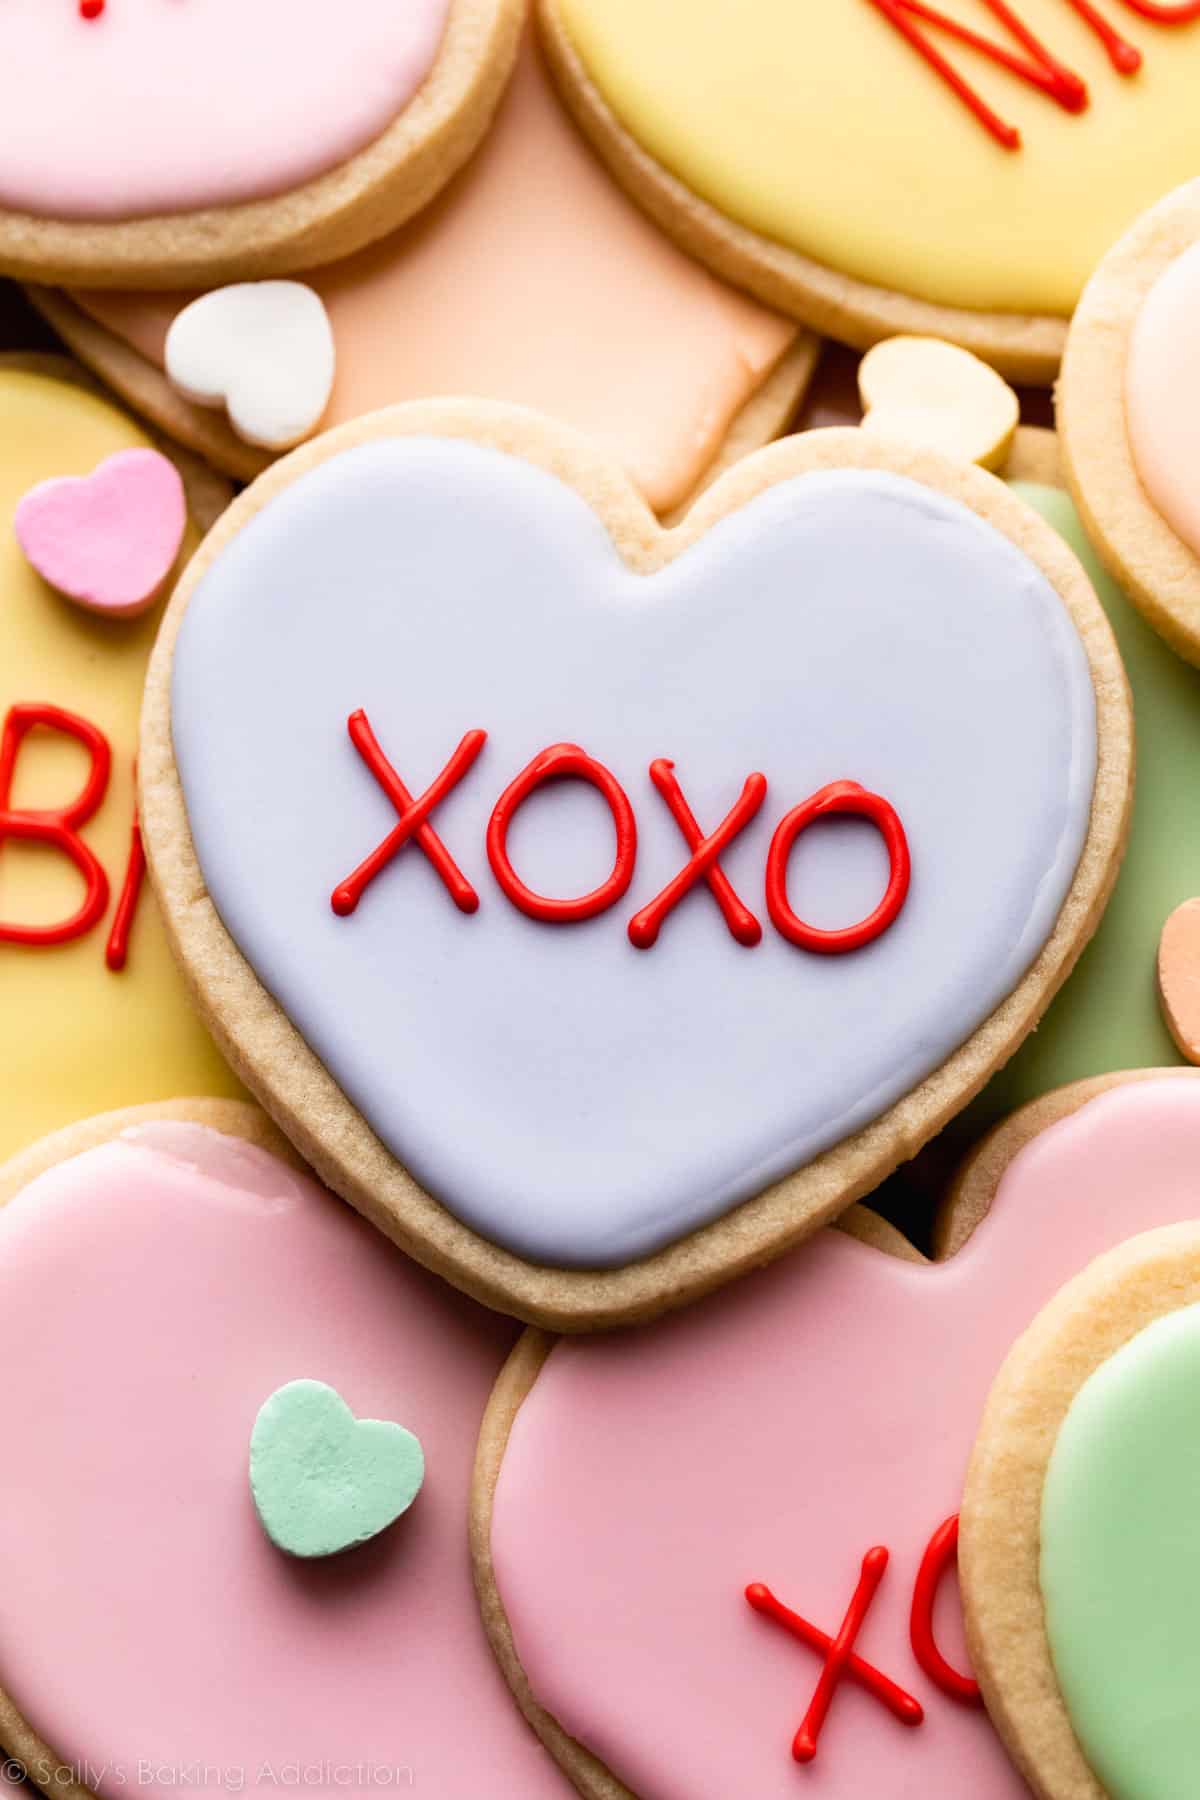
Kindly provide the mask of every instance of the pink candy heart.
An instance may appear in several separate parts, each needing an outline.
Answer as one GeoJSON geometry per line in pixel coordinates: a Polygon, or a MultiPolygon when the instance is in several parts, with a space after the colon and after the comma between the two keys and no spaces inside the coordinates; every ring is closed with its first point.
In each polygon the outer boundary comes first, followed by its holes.
{"type": "Polygon", "coordinates": [[[90,476],[54,478],[36,486],[20,501],[13,520],[17,538],[30,565],[56,590],[85,608],[110,617],[133,617],[149,609],[175,566],[187,521],[187,506],[182,480],[172,460],[152,449],[134,449],[109,456],[90,476]]]}

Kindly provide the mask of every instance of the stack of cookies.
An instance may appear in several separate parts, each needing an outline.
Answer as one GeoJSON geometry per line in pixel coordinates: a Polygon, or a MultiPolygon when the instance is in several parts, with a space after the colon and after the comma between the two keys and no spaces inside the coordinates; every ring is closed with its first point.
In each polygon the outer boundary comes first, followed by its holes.
{"type": "Polygon", "coordinates": [[[0,36],[0,1352],[7,1374],[0,1540],[0,1776],[58,1800],[183,1800],[278,1789],[514,1800],[911,1800],[1191,1800],[1200,1763],[1200,1411],[1200,851],[1190,757],[1200,758],[1200,508],[1192,479],[1200,395],[1200,0],[535,0],[6,0],[0,36]]]}

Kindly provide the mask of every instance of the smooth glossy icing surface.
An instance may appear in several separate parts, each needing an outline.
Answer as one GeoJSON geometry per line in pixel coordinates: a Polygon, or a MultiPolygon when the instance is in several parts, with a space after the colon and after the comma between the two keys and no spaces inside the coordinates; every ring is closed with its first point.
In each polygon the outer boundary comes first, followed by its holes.
{"type": "MultiPolygon", "coordinates": [[[[369,250],[308,277],[329,311],[337,349],[337,373],[325,423],[339,424],[394,402],[443,394],[469,394],[531,406],[582,430],[621,460],[653,507],[663,511],[687,497],[716,453],[733,419],[793,339],[794,327],[715,279],[675,248],[624,196],[587,148],[556,97],[532,37],[528,35],[515,74],[483,146],[449,188],[413,222],[369,250]]],[[[167,329],[181,304],[177,297],[91,291],[73,296],[91,315],[161,368],[167,329]]]]}
{"type": "Polygon", "coordinates": [[[6,1432],[24,1451],[6,1474],[0,1520],[0,1685],[64,1764],[86,1770],[101,1796],[303,1789],[317,1793],[417,1792],[457,1800],[495,1790],[549,1800],[569,1790],[520,1717],[491,1659],[477,1614],[467,1551],[467,1497],[478,1419],[514,1328],[429,1279],[329,1195],[270,1156],[197,1126],[146,1125],[43,1175],[0,1211],[0,1356],[21,1378],[7,1384],[6,1432]],[[360,1416],[405,1417],[425,1443],[429,1474],[418,1504],[393,1532],[334,1561],[305,1566],[277,1551],[259,1527],[247,1480],[247,1450],[258,1407],[275,1388],[303,1374],[334,1383],[360,1416]]]}
{"type": "MultiPolygon", "coordinates": [[[[757,1800],[794,1800],[798,1784],[827,1800],[970,1793],[972,1800],[1027,1800],[1027,1791],[983,1714],[941,1695],[915,1664],[908,1636],[916,1571],[935,1529],[955,1510],[988,1388],[1017,1336],[1058,1289],[1097,1255],[1143,1229],[1195,1217],[1200,1140],[1200,1080],[1185,1075],[1117,1088],[1038,1137],[1010,1163],[988,1216],[953,1261],[925,1268],[893,1259],[835,1231],[676,1319],[619,1337],[558,1344],[517,1417],[497,1488],[492,1537],[496,1578],[536,1699],[643,1800],[754,1794],[757,1800]],[[885,1544],[892,1557],[856,1650],[925,1705],[925,1724],[907,1731],[865,1691],[840,1687],[814,1763],[799,1773],[788,1748],[820,1672],[821,1658],[755,1615],[742,1598],[747,1582],[764,1582],[788,1605],[832,1635],[846,1610],[866,1550],[885,1544]]],[[[939,1646],[956,1669],[969,1669],[952,1578],[934,1611],[939,1646]]]]}
{"type": "Polygon", "coordinates": [[[1040,1576],[1047,1633],[1057,1678],[1082,1752],[1112,1800],[1174,1800],[1191,1792],[1199,1748],[1194,1699],[1200,1679],[1200,1639],[1195,1628],[1200,1601],[1197,1506],[1200,1490],[1200,1307],[1192,1305],[1159,1317],[1097,1368],[1076,1394],[1055,1441],[1042,1498],[1040,1576]]]}
{"type": "MultiPolygon", "coordinates": [[[[1098,0],[1098,10],[1144,54],[1140,74],[1124,78],[1112,67],[1096,35],[1066,0],[1013,0],[1020,21],[1086,82],[1091,104],[1075,115],[933,29],[929,38],[1022,134],[1020,151],[1002,150],[884,16],[864,0],[815,7],[781,0],[554,0],[590,75],[623,125],[654,157],[732,219],[850,276],[932,301],[980,310],[1068,316],[1099,257],[1144,208],[1195,172],[1200,135],[1193,102],[1200,73],[1200,24],[1155,25],[1116,0],[1098,0]]],[[[1021,55],[1021,48],[988,9],[967,0],[945,0],[945,13],[1021,55]]]]}
{"type": "Polygon", "coordinates": [[[954,1134],[974,1137],[1010,1110],[1066,1082],[1129,1067],[1174,1065],[1180,1059],[1160,1013],[1155,990],[1155,962],[1162,926],[1177,904],[1200,893],[1200,833],[1196,832],[1191,770],[1200,766],[1200,673],[1173,654],[1113,582],[1087,541],[1070,498],[1060,490],[1017,481],[1013,487],[1056,528],[1083,562],[1114,630],[1132,691],[1137,739],[1137,777],[1128,843],[1115,888],[1098,930],[1037,1029],[990,1082],[979,1099],[951,1128],[954,1134]]]}
{"type": "Polygon", "coordinates": [[[112,0],[98,19],[84,18],[75,0],[8,0],[0,17],[0,116],[4,121],[4,152],[0,167],[0,207],[68,220],[114,221],[228,205],[282,194],[342,164],[380,135],[406,106],[433,66],[445,28],[450,0],[361,0],[336,11],[316,0],[112,0]]]}
{"type": "Polygon", "coordinates": [[[1200,243],[1183,252],[1157,280],[1143,302],[1129,338],[1124,384],[1126,425],[1137,475],[1151,502],[1183,542],[1200,556],[1200,506],[1193,472],[1200,447],[1200,329],[1196,326],[1200,305],[1200,243]]]}
{"type": "MultiPolygon", "coordinates": [[[[0,368],[0,730],[13,706],[51,703],[98,726],[112,749],[112,770],[102,805],[80,834],[105,867],[111,894],[105,918],[94,930],[61,945],[33,948],[0,940],[0,1158],[70,1121],[115,1107],[181,1095],[236,1094],[242,1091],[201,1027],[169,951],[149,885],[144,884],[133,923],[127,966],[117,974],[106,967],[106,946],[130,852],[134,807],[134,763],[143,681],[161,609],[130,620],[99,617],[53,592],[30,567],[11,527],[16,508],[32,487],[48,478],[88,475],[113,453],[149,448],[149,440],[121,411],[72,384],[43,375],[0,368]]],[[[80,904],[81,877],[60,852],[4,838],[0,843],[0,923],[48,924],[68,918],[80,904]]],[[[55,733],[38,730],[25,739],[17,760],[12,798],[18,808],[60,807],[79,793],[88,765],[81,746],[55,733]]],[[[197,541],[190,528],[184,553],[197,541]]]]}
{"type": "MultiPolygon", "coordinates": [[[[583,498],[529,463],[463,442],[412,437],[361,445],[322,463],[255,515],[205,575],[184,618],[173,665],[173,740],[198,861],[223,922],[257,974],[378,1136],[419,1181],[482,1234],[539,1261],[574,1266],[619,1264],[686,1234],[878,1116],[970,1035],[1019,981],[1054,925],[1087,832],[1097,746],[1089,669],[1066,610],[1044,576],[1009,541],[960,504],[890,473],[836,471],[779,482],[651,578],[631,574],[583,498]],[[761,910],[767,848],[782,815],[831,781],[849,780],[885,797],[903,819],[915,872],[899,921],[860,952],[823,957],[795,949],[772,927],[753,951],[734,941],[706,888],[688,896],[652,951],[633,950],[625,926],[686,861],[682,838],[647,772],[658,757],[671,757],[692,810],[712,830],[754,770],[767,776],[768,803],[723,857],[725,874],[761,910]],[[502,895],[484,859],[485,826],[502,792],[541,750],[565,739],[608,766],[631,799],[640,827],[629,905],[567,928],[525,916],[502,895]],[[438,827],[481,902],[476,914],[457,911],[425,856],[406,853],[376,880],[352,917],[337,917],[329,895],[394,826],[395,812],[345,734],[359,707],[414,794],[434,778],[465,731],[490,733],[481,757],[437,812],[438,827]]],[[[589,892],[612,868],[612,817],[595,790],[566,780],[523,805],[509,834],[509,852],[535,892],[567,896],[589,892]]],[[[815,927],[850,925],[872,911],[887,884],[887,856],[874,826],[850,820],[809,830],[790,860],[791,892],[815,927]]]]}

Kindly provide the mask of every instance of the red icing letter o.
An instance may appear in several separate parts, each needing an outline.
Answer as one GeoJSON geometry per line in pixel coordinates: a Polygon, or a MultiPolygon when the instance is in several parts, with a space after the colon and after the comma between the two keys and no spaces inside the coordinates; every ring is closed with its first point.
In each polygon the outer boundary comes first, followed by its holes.
{"type": "Polygon", "coordinates": [[[537,755],[502,794],[488,824],[486,843],[489,862],[498,883],[511,902],[527,916],[549,923],[571,923],[586,920],[608,910],[624,896],[633,878],[638,836],[632,805],[614,775],[577,746],[563,743],[549,747],[537,755]],[[553,899],[535,893],[519,879],[507,854],[507,834],[514,814],[531,793],[546,781],[571,777],[588,781],[603,795],[612,813],[616,834],[616,854],[611,875],[591,893],[571,899],[553,899]]]}
{"type": "Polygon", "coordinates": [[[911,869],[907,840],[899,816],[885,799],[848,780],[828,784],[786,815],[776,830],[767,856],[766,899],[770,918],[781,935],[800,948],[824,954],[842,954],[862,947],[883,933],[897,918],[908,893],[911,869]],[[868,819],[881,833],[888,851],[890,866],[888,886],[878,906],[865,919],[845,928],[824,931],[806,923],[794,913],[787,896],[787,871],[790,854],[797,837],[814,821],[837,814],[854,814],[868,819]]]}
{"type": "Polygon", "coordinates": [[[910,1640],[915,1658],[924,1672],[943,1692],[966,1705],[976,1706],[982,1704],[979,1686],[974,1679],[955,1670],[945,1659],[936,1643],[933,1626],[933,1613],[937,1592],[946,1570],[952,1562],[956,1562],[959,1531],[959,1516],[955,1514],[945,1521],[934,1534],[924,1554],[915,1585],[910,1622],[910,1640]]]}

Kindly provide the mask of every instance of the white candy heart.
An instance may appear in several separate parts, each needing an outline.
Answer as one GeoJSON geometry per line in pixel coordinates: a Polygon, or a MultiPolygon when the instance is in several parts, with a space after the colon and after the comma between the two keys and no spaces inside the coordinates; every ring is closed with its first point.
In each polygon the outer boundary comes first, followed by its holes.
{"type": "Polygon", "coordinates": [[[335,348],[330,321],[320,296],[302,283],[282,280],[237,284],[201,296],[178,314],[168,333],[165,350],[166,371],[173,386],[198,405],[226,409],[233,429],[247,442],[269,450],[283,451],[313,434],[328,404],[335,372],[335,348]]]}

